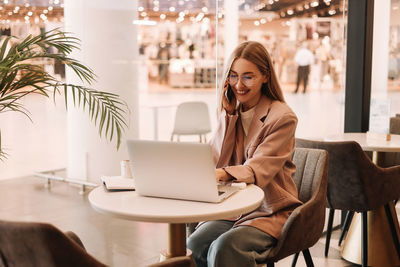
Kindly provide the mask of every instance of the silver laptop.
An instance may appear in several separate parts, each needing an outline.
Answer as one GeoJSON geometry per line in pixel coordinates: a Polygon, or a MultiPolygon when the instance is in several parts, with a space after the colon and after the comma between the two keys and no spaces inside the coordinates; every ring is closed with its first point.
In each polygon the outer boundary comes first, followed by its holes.
{"type": "Polygon", "coordinates": [[[209,202],[219,202],[231,195],[240,189],[236,188],[238,187],[217,185],[211,146],[207,144],[192,143],[182,142],[183,143],[140,140],[127,140],[127,146],[137,193],[144,196],[160,197],[209,202]]]}

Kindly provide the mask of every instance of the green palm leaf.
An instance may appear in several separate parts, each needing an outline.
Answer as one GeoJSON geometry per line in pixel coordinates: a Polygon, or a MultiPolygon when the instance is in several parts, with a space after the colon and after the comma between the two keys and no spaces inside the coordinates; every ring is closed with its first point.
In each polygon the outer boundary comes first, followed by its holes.
{"type": "MultiPolygon", "coordinates": [[[[33,93],[48,97],[52,94],[54,99],[56,94],[64,93],[66,109],[68,104],[68,95],[72,94],[72,100],[74,105],[80,107],[85,111],[88,110],[89,117],[95,124],[98,128],[100,136],[104,136],[111,141],[116,137],[117,143],[117,149],[120,147],[123,130],[127,127],[127,122],[125,118],[129,112],[127,105],[118,95],[108,92],[100,91],[84,86],[66,83],[58,80],[39,66],[34,64],[34,60],[41,59],[56,60],[60,61],[73,70],[74,73],[79,77],[81,81],[90,85],[95,81],[95,74],[91,69],[68,55],[75,49],[79,49],[80,40],[69,33],[53,30],[35,36],[29,35],[23,40],[14,44],[7,50],[11,39],[18,39],[14,37],[9,37],[4,40],[0,47],[0,112],[14,111],[23,113],[30,119],[29,111],[25,109],[20,100],[27,95],[33,93]],[[58,53],[48,53],[49,48],[55,48],[58,53]]],[[[2,149],[0,135],[0,159],[4,159],[6,155],[2,149]]]]}

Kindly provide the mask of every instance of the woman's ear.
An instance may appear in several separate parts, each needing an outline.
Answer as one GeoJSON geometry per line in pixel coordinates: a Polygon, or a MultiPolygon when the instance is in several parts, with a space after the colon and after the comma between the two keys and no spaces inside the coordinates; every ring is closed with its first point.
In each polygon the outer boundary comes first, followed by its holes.
{"type": "Polygon", "coordinates": [[[263,83],[267,83],[270,78],[270,73],[268,72],[264,75],[263,79],[263,83]]]}

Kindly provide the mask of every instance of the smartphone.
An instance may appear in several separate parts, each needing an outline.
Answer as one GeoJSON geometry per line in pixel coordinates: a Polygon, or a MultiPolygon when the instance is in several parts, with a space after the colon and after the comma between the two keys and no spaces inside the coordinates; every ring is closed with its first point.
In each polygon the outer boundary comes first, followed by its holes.
{"type": "Polygon", "coordinates": [[[234,94],[232,89],[229,83],[228,86],[228,87],[226,91],[225,92],[225,96],[228,101],[228,103],[232,103],[230,102],[232,101],[234,94]]]}

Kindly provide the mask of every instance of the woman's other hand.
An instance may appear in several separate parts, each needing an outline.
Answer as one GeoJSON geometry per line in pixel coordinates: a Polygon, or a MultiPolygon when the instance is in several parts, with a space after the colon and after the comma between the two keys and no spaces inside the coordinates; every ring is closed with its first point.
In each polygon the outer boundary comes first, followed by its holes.
{"type": "Polygon", "coordinates": [[[232,176],[227,173],[226,171],[221,168],[217,168],[215,171],[216,176],[216,180],[217,182],[222,181],[227,181],[232,180],[232,176]]]}
{"type": "Polygon", "coordinates": [[[233,115],[235,111],[236,107],[236,102],[237,104],[236,98],[231,88],[229,88],[229,84],[230,83],[226,82],[224,88],[222,100],[222,103],[223,107],[228,114],[233,115]],[[228,90],[231,90],[230,94],[231,96],[231,98],[229,102],[228,95],[228,90]]]}

